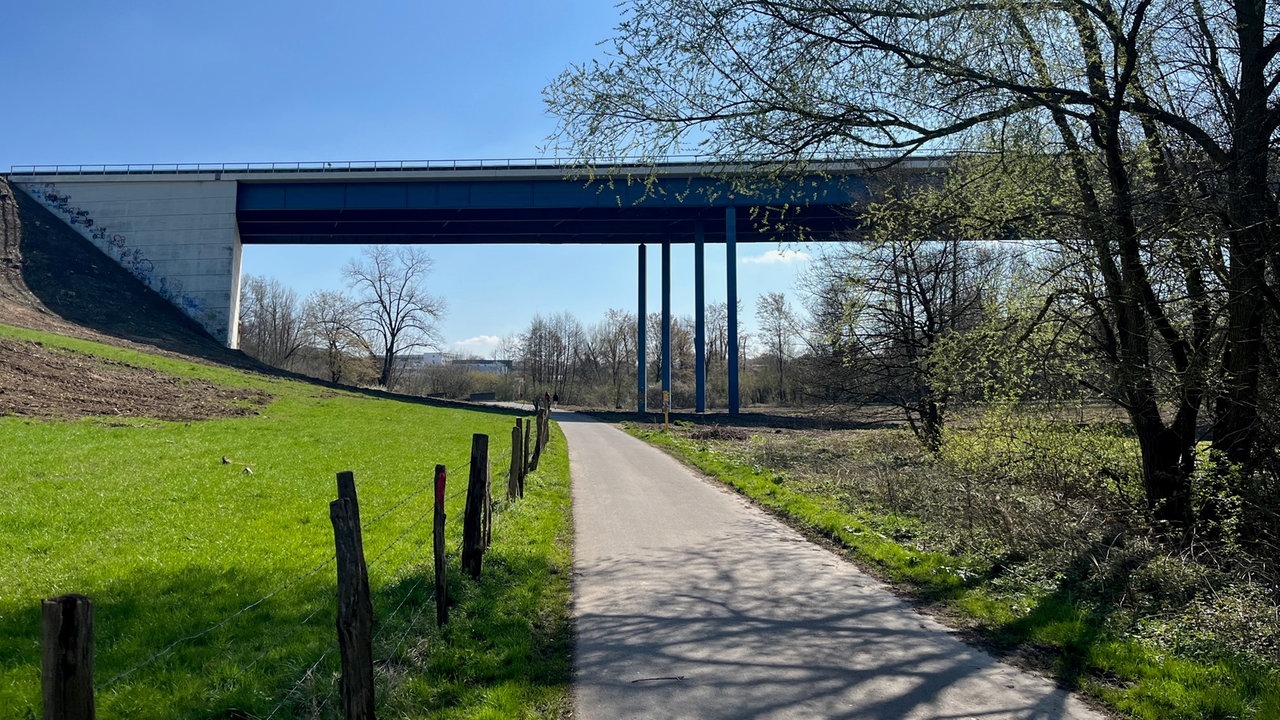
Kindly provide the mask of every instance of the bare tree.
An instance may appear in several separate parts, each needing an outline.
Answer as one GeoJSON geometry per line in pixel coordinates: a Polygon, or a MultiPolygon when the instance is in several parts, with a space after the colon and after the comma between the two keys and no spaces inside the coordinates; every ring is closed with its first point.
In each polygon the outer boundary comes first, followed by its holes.
{"type": "Polygon", "coordinates": [[[380,358],[379,384],[388,388],[392,386],[397,357],[410,349],[438,347],[440,342],[437,324],[445,312],[445,300],[429,294],[426,284],[433,262],[424,249],[414,246],[397,247],[374,246],[362,249],[363,260],[351,260],[344,269],[348,285],[356,292],[360,323],[366,342],[380,358]]]}
{"type": "Polygon", "coordinates": [[[574,389],[578,361],[581,357],[586,343],[586,333],[579,321],[568,312],[546,317],[536,315],[520,338],[520,350],[521,364],[534,386],[535,395],[538,387],[551,388],[552,392],[566,399],[574,389]]]}
{"type": "Polygon", "coordinates": [[[304,309],[307,330],[312,342],[319,344],[328,378],[331,382],[349,382],[354,379],[356,366],[364,363],[373,357],[372,349],[359,333],[359,307],[353,299],[338,291],[317,291],[308,296],[304,309]]]}
{"type": "Polygon", "coordinates": [[[760,296],[757,301],[756,317],[760,325],[759,332],[764,345],[765,354],[771,357],[776,376],[775,390],[777,399],[785,403],[787,397],[786,368],[793,355],[798,333],[798,323],[795,312],[782,292],[771,292],[760,296]]]}
{"type": "Polygon", "coordinates": [[[624,310],[610,309],[603,320],[592,328],[590,335],[592,344],[596,349],[596,355],[603,364],[610,383],[615,407],[622,407],[625,393],[634,374],[637,360],[636,349],[635,315],[624,310]]]}
{"type": "Polygon", "coordinates": [[[284,368],[306,343],[303,318],[296,292],[285,286],[278,279],[247,275],[242,280],[240,322],[239,329],[241,348],[248,354],[272,366],[284,368]]]}

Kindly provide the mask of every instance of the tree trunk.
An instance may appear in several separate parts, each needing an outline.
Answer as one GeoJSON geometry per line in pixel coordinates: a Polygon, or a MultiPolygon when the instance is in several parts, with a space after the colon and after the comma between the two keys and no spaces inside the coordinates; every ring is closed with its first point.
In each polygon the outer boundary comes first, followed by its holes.
{"type": "Polygon", "coordinates": [[[390,379],[391,379],[394,356],[389,348],[383,355],[381,371],[379,378],[379,385],[384,388],[390,389],[390,379]]]}
{"type": "Polygon", "coordinates": [[[1257,407],[1266,305],[1265,259],[1276,217],[1275,204],[1268,186],[1269,144],[1271,133],[1268,84],[1270,52],[1266,47],[1266,3],[1234,3],[1239,55],[1239,91],[1234,101],[1231,158],[1226,175],[1232,189],[1228,197],[1229,251],[1226,347],[1222,363],[1222,393],[1217,401],[1213,443],[1224,474],[1233,475],[1236,467],[1249,469],[1259,434],[1257,407]]]}
{"type": "Polygon", "coordinates": [[[1157,419],[1142,417],[1135,412],[1132,420],[1141,451],[1143,483],[1148,509],[1153,519],[1175,532],[1184,532],[1191,527],[1194,519],[1191,498],[1191,473],[1194,468],[1194,435],[1188,437],[1172,428],[1167,428],[1157,419]]]}

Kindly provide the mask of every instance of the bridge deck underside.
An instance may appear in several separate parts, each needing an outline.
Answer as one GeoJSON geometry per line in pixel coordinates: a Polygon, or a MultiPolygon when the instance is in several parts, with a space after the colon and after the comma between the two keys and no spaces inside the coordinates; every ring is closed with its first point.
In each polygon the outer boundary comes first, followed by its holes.
{"type": "MultiPolygon", "coordinates": [[[[724,209],[704,207],[663,207],[655,208],[540,208],[238,210],[240,240],[247,244],[404,243],[453,244],[633,244],[663,242],[693,242],[696,224],[702,222],[707,242],[724,242],[724,209]]],[[[801,239],[837,240],[857,230],[858,221],[846,207],[808,207],[779,217],[777,210],[741,208],[737,242],[783,242],[801,239]]]]}
{"type": "Polygon", "coordinates": [[[442,179],[399,182],[352,181],[322,182],[241,182],[238,187],[237,220],[242,243],[310,244],[348,243],[521,244],[527,243],[630,244],[666,242],[693,242],[699,224],[708,242],[724,242],[726,208],[737,207],[739,242],[776,242],[807,238],[834,239],[858,226],[852,207],[865,196],[866,186],[860,177],[815,177],[745,190],[726,181],[703,177],[665,177],[649,182],[604,182],[591,184],[559,177],[442,179]]]}

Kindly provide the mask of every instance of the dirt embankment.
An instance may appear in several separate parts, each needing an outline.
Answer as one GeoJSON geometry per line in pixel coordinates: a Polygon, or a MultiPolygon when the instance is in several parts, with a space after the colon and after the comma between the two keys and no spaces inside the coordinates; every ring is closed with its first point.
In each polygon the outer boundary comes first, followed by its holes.
{"type": "MultiPolygon", "coordinates": [[[[256,370],[266,369],[240,352],[227,349],[186,316],[140,282],[41,205],[0,177],[0,322],[120,346],[256,370]]],[[[262,402],[260,394],[227,390],[199,382],[183,382],[162,373],[111,361],[52,350],[35,343],[0,339],[0,414],[64,417],[92,415],[139,416],[186,420],[252,413],[241,401],[262,402]]]]}

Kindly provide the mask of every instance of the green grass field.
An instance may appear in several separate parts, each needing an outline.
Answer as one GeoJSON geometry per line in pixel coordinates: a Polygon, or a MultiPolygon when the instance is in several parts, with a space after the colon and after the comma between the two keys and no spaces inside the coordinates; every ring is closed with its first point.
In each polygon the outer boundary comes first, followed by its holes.
{"type": "Polygon", "coordinates": [[[374,606],[379,707],[398,717],[555,717],[567,705],[569,632],[567,616],[570,526],[567,461],[562,437],[556,435],[540,470],[531,476],[525,500],[510,504],[498,499],[485,577],[477,584],[459,574],[458,552],[471,434],[488,433],[496,496],[504,488],[512,414],[461,410],[339,391],[0,326],[0,334],[122,361],[224,386],[260,389],[275,397],[253,417],[180,423],[138,418],[98,418],[58,421],[0,417],[0,654],[0,718],[39,717],[40,599],[66,593],[83,593],[95,601],[96,695],[99,718],[337,717],[333,536],[328,514],[338,470],[355,471],[374,606]],[[448,540],[453,621],[441,632],[434,627],[431,538],[432,471],[437,462],[449,467],[448,540]]]}

